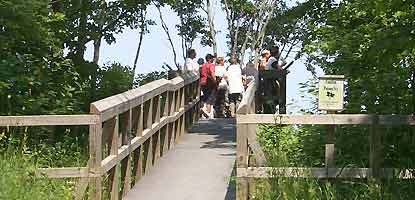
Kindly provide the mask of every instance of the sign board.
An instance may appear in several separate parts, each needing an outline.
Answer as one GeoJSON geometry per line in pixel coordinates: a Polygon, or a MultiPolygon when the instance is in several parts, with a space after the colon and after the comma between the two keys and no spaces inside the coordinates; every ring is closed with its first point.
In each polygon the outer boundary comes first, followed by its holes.
{"type": "Polygon", "coordinates": [[[324,76],[319,78],[319,87],[318,106],[319,110],[336,111],[338,111],[343,110],[344,98],[344,76],[342,75],[331,75],[327,76],[324,76]]]}

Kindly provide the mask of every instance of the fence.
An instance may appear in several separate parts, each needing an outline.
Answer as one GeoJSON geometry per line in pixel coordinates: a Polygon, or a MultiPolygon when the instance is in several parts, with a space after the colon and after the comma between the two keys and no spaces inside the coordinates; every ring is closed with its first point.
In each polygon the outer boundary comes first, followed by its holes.
{"type": "Polygon", "coordinates": [[[152,166],[156,164],[158,159],[166,154],[180,139],[187,129],[199,118],[199,94],[198,77],[196,73],[189,72],[171,80],[161,79],[132,90],[92,103],[89,115],[60,115],[38,116],[0,116],[0,126],[72,126],[89,125],[89,158],[88,165],[83,167],[53,168],[38,169],[37,174],[51,178],[79,178],[74,196],[75,199],[83,199],[89,187],[89,197],[93,199],[103,199],[103,189],[108,189],[109,198],[115,200],[126,194],[135,183],[144,175],[150,172],[152,166]],[[104,186],[104,177],[108,185],[104,186]]]}
{"type": "Polygon", "coordinates": [[[378,125],[415,125],[415,116],[379,115],[349,114],[309,115],[301,116],[283,115],[261,114],[255,114],[255,83],[248,86],[248,88],[239,106],[237,113],[237,193],[236,195],[238,200],[245,200],[249,199],[249,194],[253,187],[253,178],[289,177],[296,178],[304,178],[309,177],[326,179],[329,178],[346,178],[389,177],[394,176],[403,179],[411,179],[415,178],[415,169],[403,169],[381,168],[381,140],[380,142],[381,131],[378,125]],[[339,125],[346,124],[351,125],[362,124],[371,126],[369,134],[369,168],[336,168],[334,165],[334,154],[335,150],[334,135],[329,134],[326,140],[325,151],[325,168],[312,168],[284,167],[280,168],[266,167],[267,162],[266,157],[259,144],[256,137],[257,124],[279,124],[283,125],[302,124],[327,125],[333,129],[335,125],[339,125]],[[251,161],[255,161],[254,167],[251,161]]]}

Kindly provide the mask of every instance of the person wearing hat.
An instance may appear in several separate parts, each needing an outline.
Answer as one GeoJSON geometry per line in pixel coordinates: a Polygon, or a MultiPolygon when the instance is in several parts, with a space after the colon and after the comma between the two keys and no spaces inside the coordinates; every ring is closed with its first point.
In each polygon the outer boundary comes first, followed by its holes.
{"type": "Polygon", "coordinates": [[[265,70],[266,65],[271,55],[271,52],[270,51],[265,49],[265,51],[264,49],[261,53],[261,57],[262,56],[259,63],[258,70],[261,71],[265,70]]]}

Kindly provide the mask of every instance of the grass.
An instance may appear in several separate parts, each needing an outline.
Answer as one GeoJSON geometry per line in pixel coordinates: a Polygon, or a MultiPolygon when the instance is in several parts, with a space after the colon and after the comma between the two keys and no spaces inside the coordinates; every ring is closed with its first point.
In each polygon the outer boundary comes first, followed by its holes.
{"type": "MultiPolygon", "coordinates": [[[[380,180],[378,179],[348,179],[320,180],[313,178],[284,178],[275,176],[268,179],[255,179],[256,186],[254,192],[250,194],[252,199],[271,200],[298,200],[302,199],[343,200],[349,199],[354,200],[411,200],[415,198],[415,180],[402,180],[393,178],[380,180]]],[[[279,167],[324,167],[324,132],[325,130],[323,126],[262,126],[258,135],[259,139],[269,160],[268,166],[279,167]]],[[[336,132],[337,136],[336,144],[337,150],[336,165],[340,167],[344,166],[353,167],[363,167],[367,166],[367,135],[365,132],[366,127],[339,127],[336,132]]],[[[385,165],[413,168],[413,156],[412,151],[407,148],[409,144],[407,140],[400,141],[386,132],[385,151],[385,165]],[[400,149],[396,148],[391,149],[391,140],[395,142],[394,147],[399,145],[400,149]],[[406,154],[401,149],[407,151],[406,154]],[[393,153],[394,157],[390,156],[393,153]]],[[[395,130],[394,135],[399,135],[395,130]]],[[[405,129],[400,130],[405,132],[405,129]]]]}
{"type": "Polygon", "coordinates": [[[54,180],[35,176],[35,171],[38,166],[31,161],[25,159],[21,156],[12,155],[6,156],[0,156],[0,199],[15,200],[25,199],[38,200],[59,200],[72,199],[71,183],[66,180],[54,180]]]}

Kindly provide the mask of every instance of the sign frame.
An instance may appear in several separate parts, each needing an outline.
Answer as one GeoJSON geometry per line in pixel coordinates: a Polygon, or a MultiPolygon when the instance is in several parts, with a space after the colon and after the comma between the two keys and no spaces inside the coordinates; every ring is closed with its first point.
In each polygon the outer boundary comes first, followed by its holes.
{"type": "Polygon", "coordinates": [[[345,76],[343,75],[325,75],[321,77],[319,77],[318,96],[318,110],[327,111],[331,112],[340,111],[344,110],[344,100],[345,90],[344,86],[345,76]],[[333,89],[329,91],[323,89],[324,88],[333,89]],[[325,87],[323,86],[328,86],[326,85],[330,85],[330,87],[325,87]],[[322,96],[326,96],[323,99],[322,96]],[[322,91],[324,90],[325,92],[322,91]],[[331,95],[333,96],[328,96],[331,95]],[[341,97],[336,97],[339,96],[341,97]]]}

